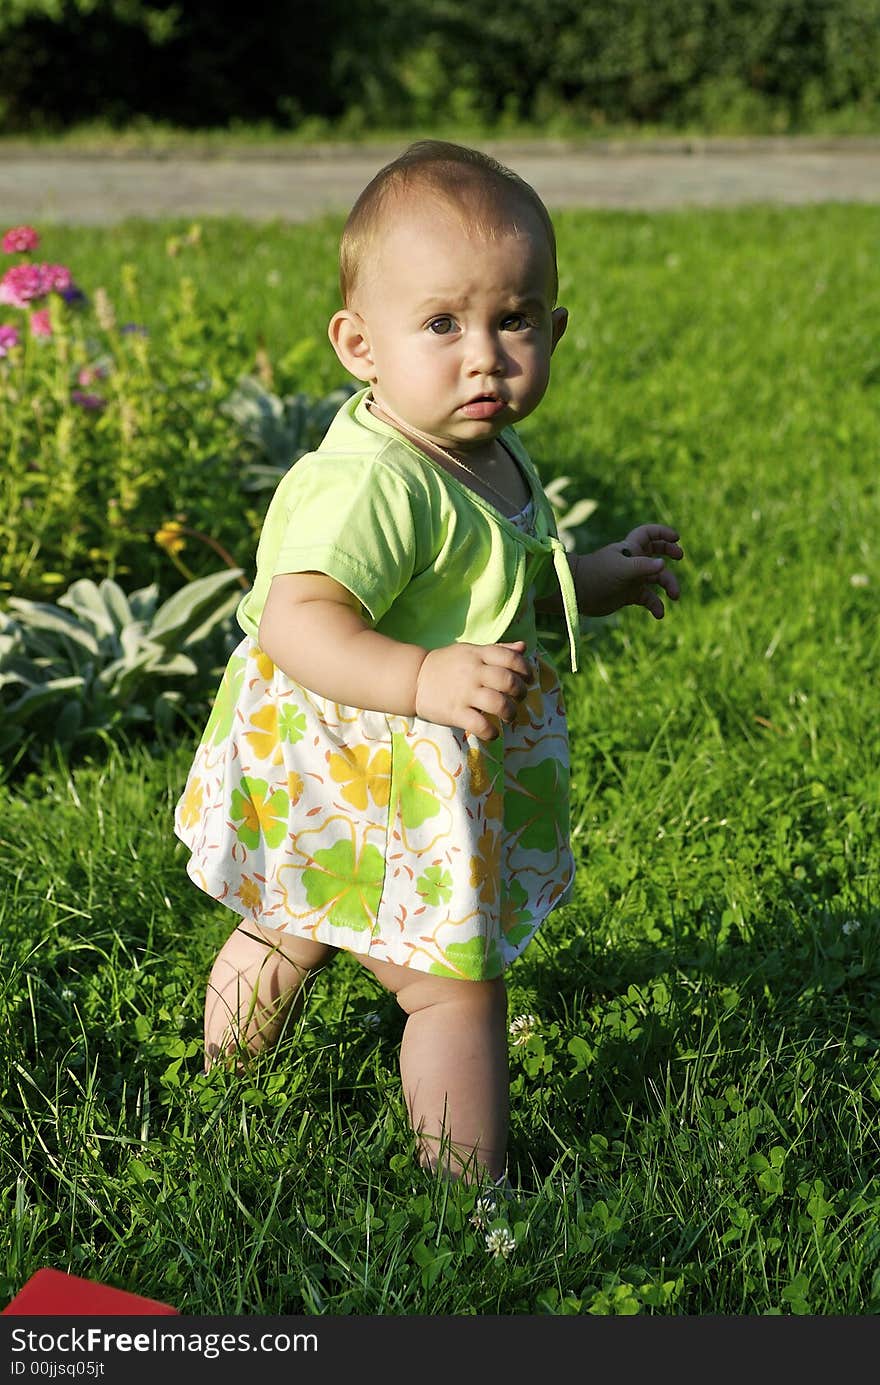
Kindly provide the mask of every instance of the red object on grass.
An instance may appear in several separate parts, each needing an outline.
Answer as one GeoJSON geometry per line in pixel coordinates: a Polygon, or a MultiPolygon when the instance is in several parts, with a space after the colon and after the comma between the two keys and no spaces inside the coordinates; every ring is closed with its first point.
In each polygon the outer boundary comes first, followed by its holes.
{"type": "Polygon", "coordinates": [[[159,1301],[50,1268],[42,1268],[33,1274],[1,1314],[15,1315],[78,1316],[103,1316],[174,1315],[178,1309],[159,1301]]]}

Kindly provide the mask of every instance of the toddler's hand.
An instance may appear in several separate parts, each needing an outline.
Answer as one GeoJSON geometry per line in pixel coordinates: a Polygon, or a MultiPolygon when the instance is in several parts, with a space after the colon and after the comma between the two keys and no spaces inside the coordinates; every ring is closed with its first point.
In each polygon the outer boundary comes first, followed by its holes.
{"type": "Polygon", "coordinates": [[[422,663],[417,680],[415,705],[417,717],[443,725],[457,727],[486,741],[495,739],[501,732],[497,721],[512,722],[516,716],[517,704],[524,699],[535,676],[533,668],[525,656],[525,642],[518,641],[485,646],[463,643],[455,644],[430,651],[422,663]]]}
{"type": "Polygon", "coordinates": [[[680,590],[677,577],[665,567],[665,559],[680,560],[684,555],[678,543],[678,532],[668,526],[647,523],[636,527],[619,543],[615,543],[579,558],[577,571],[578,605],[582,613],[599,616],[607,615],[627,605],[642,605],[658,620],[663,618],[665,611],[661,591],[672,601],[679,600],[680,590]]]}

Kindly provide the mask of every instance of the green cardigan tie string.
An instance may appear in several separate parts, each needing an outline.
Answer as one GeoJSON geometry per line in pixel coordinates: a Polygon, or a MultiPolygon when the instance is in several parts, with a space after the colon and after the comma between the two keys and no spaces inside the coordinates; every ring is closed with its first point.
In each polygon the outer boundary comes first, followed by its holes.
{"type": "Polygon", "coordinates": [[[578,661],[580,626],[576,593],[566,550],[562,542],[557,538],[549,536],[554,567],[562,599],[564,615],[569,642],[571,672],[576,672],[578,668],[578,661]]]}

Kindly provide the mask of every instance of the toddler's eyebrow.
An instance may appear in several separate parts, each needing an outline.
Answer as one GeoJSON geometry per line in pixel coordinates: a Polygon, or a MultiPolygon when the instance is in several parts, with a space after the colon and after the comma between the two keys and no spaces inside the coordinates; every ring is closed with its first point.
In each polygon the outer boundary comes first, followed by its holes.
{"type": "Polygon", "coordinates": [[[422,301],[416,308],[417,314],[426,314],[442,310],[446,311],[461,306],[456,300],[455,291],[447,294],[436,294],[422,301]]]}
{"type": "Polygon", "coordinates": [[[508,307],[515,310],[526,312],[538,312],[546,306],[546,299],[539,297],[524,297],[522,298],[514,296],[509,300],[508,307]]]}
{"type": "MultiPolygon", "coordinates": [[[[467,299],[458,301],[455,294],[451,292],[447,295],[435,295],[425,300],[416,307],[417,315],[428,315],[432,313],[456,311],[467,304],[467,299]]],[[[520,297],[514,294],[504,300],[502,312],[514,311],[527,312],[539,312],[548,305],[546,299],[539,296],[520,297]]]]}

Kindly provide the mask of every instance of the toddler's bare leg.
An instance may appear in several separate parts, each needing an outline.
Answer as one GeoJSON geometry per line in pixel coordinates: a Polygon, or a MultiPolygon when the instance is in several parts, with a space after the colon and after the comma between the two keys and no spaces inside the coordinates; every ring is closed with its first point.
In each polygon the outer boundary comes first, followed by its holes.
{"type": "Polygon", "coordinates": [[[207,989],[205,1011],[205,1065],[207,1070],[219,1059],[244,1054],[253,1054],[274,1044],[292,1007],[302,1003],[304,984],[311,970],[328,962],[337,950],[327,945],[245,921],[236,928],[218,954],[212,969],[207,989]]]}
{"type": "Polygon", "coordinates": [[[506,988],[502,979],[479,982],[440,977],[359,956],[359,960],[393,993],[407,1016],[400,1054],[401,1079],[412,1126],[418,1138],[422,1165],[456,1176],[476,1177],[481,1170],[498,1180],[505,1172],[509,1106],[509,1083],[506,988]]]}

